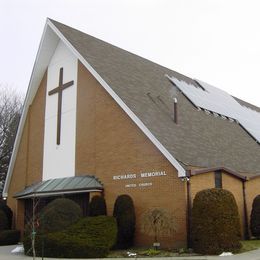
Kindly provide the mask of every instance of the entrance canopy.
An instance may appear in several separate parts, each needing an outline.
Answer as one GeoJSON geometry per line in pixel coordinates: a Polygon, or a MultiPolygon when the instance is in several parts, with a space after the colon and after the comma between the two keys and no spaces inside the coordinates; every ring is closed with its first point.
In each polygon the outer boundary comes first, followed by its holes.
{"type": "Polygon", "coordinates": [[[88,176],[79,176],[62,178],[52,179],[40,182],[27,187],[22,191],[15,194],[14,198],[20,199],[24,199],[36,197],[43,197],[56,196],[66,194],[71,194],[88,192],[101,191],[103,190],[103,186],[100,182],[96,177],[87,175],[88,176]]]}

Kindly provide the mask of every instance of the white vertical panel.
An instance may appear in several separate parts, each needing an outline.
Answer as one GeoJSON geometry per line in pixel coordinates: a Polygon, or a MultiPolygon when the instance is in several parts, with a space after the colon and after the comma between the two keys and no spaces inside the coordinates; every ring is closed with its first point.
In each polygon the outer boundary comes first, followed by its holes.
{"type": "Polygon", "coordinates": [[[46,98],[45,121],[44,144],[43,173],[43,180],[54,178],[75,176],[75,152],[76,130],[76,118],[77,70],[77,59],[68,49],[64,44],[60,41],[48,67],[47,87],[46,98]],[[61,132],[60,145],[56,145],[57,129],[58,94],[57,92],[49,97],[48,92],[59,86],[59,75],[61,66],[63,69],[63,84],[73,80],[74,84],[62,91],[62,102],[61,125],[61,132]]]}

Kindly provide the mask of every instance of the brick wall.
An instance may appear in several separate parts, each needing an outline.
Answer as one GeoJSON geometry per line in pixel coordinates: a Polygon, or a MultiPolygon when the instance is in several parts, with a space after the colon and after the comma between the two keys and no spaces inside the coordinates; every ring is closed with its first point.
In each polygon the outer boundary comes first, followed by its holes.
{"type": "Polygon", "coordinates": [[[141,217],[145,210],[158,207],[166,209],[175,216],[178,229],[172,238],[161,239],[162,247],[171,247],[184,246],[186,243],[186,206],[185,183],[181,182],[177,175],[176,171],[168,161],[110,96],[84,67],[83,65],[79,64],[78,76],[77,129],[76,152],[76,171],[77,175],[90,174],[97,176],[104,185],[104,193],[107,204],[109,216],[113,213],[114,203],[118,195],[125,194],[129,194],[132,198],[134,202],[137,217],[136,240],[136,245],[151,245],[152,241],[152,237],[148,237],[141,232],[141,217]],[[154,171],[165,171],[168,176],[142,178],[138,177],[134,179],[122,180],[113,180],[113,176],[130,173],[139,175],[142,172],[151,172],[154,171]],[[152,186],[143,187],[138,185],[141,183],[148,183],[152,186]],[[125,187],[130,184],[137,187],[125,187]]]}
{"type": "Polygon", "coordinates": [[[243,185],[242,180],[228,174],[222,173],[222,184],[224,189],[228,190],[234,195],[238,208],[239,215],[240,217],[241,231],[241,235],[243,238],[244,230],[244,206],[243,189],[243,185]]]}

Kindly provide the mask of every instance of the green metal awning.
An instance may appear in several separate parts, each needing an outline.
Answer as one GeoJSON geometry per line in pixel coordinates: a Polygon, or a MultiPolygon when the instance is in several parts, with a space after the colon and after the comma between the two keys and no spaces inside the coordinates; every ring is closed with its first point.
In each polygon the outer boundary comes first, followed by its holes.
{"type": "Polygon", "coordinates": [[[52,179],[44,181],[39,182],[27,187],[22,191],[15,194],[14,198],[20,199],[24,199],[36,197],[41,197],[56,196],[66,194],[71,194],[88,192],[97,191],[103,191],[103,186],[99,180],[95,176],[91,176],[87,175],[88,176],[79,176],[62,178],[52,179]]]}

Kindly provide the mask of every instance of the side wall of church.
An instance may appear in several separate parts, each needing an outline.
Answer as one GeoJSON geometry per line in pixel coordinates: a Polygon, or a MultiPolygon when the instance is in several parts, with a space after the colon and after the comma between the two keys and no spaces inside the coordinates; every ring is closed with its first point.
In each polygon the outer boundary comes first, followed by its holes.
{"type": "Polygon", "coordinates": [[[244,205],[243,188],[243,182],[239,179],[231,175],[222,173],[222,183],[223,189],[229,190],[234,196],[237,204],[240,218],[241,231],[241,235],[243,236],[245,229],[244,231],[245,223],[244,205]]]}
{"type": "Polygon", "coordinates": [[[146,210],[159,207],[167,210],[174,216],[177,228],[177,232],[170,238],[165,237],[160,240],[162,247],[170,247],[185,246],[186,242],[186,185],[178,178],[176,170],[119,106],[112,98],[94,78],[83,65],[79,63],[78,72],[77,115],[76,161],[76,175],[83,175],[88,174],[97,176],[104,185],[104,193],[107,205],[109,215],[113,215],[113,209],[116,198],[122,194],[129,194],[132,198],[134,202],[137,219],[136,234],[136,245],[152,245],[152,237],[146,235],[141,232],[141,217],[146,210]],[[140,173],[154,172],[165,172],[165,176],[144,177],[140,177],[140,173]],[[117,179],[118,175],[131,174],[137,178],[125,179],[117,179]]]}
{"type": "Polygon", "coordinates": [[[12,197],[18,192],[22,191],[24,187],[31,184],[42,180],[42,167],[43,149],[44,127],[45,96],[46,86],[46,73],[41,82],[33,102],[30,107],[28,112],[19,147],[9,188],[8,192],[8,196],[7,203],[14,213],[14,220],[15,228],[23,230],[24,219],[24,215],[23,202],[16,199],[12,197]]]}

